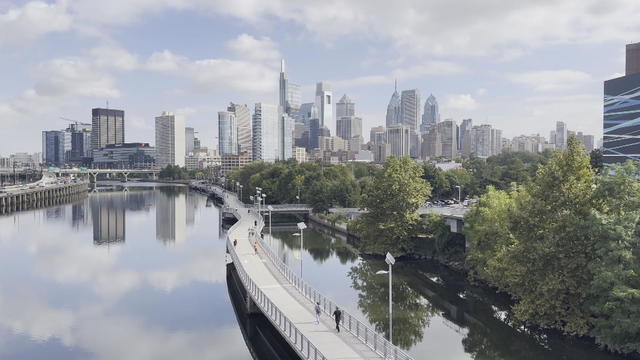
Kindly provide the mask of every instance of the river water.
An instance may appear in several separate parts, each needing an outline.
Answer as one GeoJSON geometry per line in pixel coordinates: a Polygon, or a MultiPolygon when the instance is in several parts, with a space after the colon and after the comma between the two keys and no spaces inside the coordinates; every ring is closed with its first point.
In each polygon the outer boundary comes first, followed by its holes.
{"type": "MultiPolygon", "coordinates": [[[[76,203],[0,216],[0,359],[251,359],[251,354],[240,327],[243,323],[234,309],[227,283],[224,234],[220,227],[219,212],[206,198],[183,187],[136,184],[123,191],[95,193],[76,203]]],[[[461,276],[435,264],[423,262],[396,263],[394,270],[394,340],[418,359],[622,359],[601,352],[587,342],[543,333],[529,333],[511,325],[507,302],[489,291],[469,285],[461,276]]],[[[306,229],[302,257],[302,276],[329,297],[383,332],[388,330],[388,278],[374,273],[387,268],[383,261],[361,258],[343,241],[312,229],[306,229]]],[[[297,272],[300,268],[300,241],[291,229],[282,229],[264,237],[297,272]]]]}

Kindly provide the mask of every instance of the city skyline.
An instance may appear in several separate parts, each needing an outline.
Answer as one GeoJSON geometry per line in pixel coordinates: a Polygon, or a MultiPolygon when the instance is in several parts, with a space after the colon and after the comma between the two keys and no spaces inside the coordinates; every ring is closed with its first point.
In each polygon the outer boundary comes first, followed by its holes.
{"type": "MultiPolygon", "coordinates": [[[[621,21],[640,12],[640,6],[630,1],[605,14],[565,0],[533,9],[530,5],[485,6],[472,12],[474,22],[459,26],[466,16],[445,5],[406,1],[405,6],[385,9],[356,1],[342,7],[344,16],[329,27],[321,25],[329,19],[308,16],[320,7],[338,6],[331,3],[322,5],[275,3],[267,7],[226,7],[187,0],[153,5],[153,10],[143,3],[109,7],[102,4],[88,12],[81,2],[32,2],[0,5],[0,30],[11,37],[0,37],[0,72],[6,81],[0,92],[0,114],[3,124],[0,153],[38,150],[41,137],[27,129],[60,129],[60,115],[88,123],[88,109],[105,106],[125,110],[127,140],[153,143],[153,123],[156,113],[167,108],[185,117],[187,126],[198,128],[203,146],[214,147],[217,113],[231,101],[251,107],[256,103],[278,104],[277,78],[281,57],[286,59],[289,80],[300,85],[301,103],[313,102],[316,82],[329,84],[336,99],[347,93],[357,104],[365,129],[384,124],[386,107],[397,77],[399,90],[418,89],[423,95],[434,94],[438,100],[442,119],[452,118],[458,122],[467,117],[502,129],[508,138],[524,132],[546,134],[556,121],[565,121],[569,128],[602,137],[602,81],[624,73],[624,45],[640,39],[638,28],[621,21]],[[439,21],[408,22],[411,12],[424,13],[426,18],[439,21]],[[550,16],[544,27],[535,24],[536,13],[550,16]],[[177,26],[167,29],[161,24],[169,16],[177,26]],[[510,34],[495,30],[508,25],[510,34]],[[393,21],[383,21],[389,15],[393,21]]],[[[326,125],[335,133],[335,122],[326,125]]]]}

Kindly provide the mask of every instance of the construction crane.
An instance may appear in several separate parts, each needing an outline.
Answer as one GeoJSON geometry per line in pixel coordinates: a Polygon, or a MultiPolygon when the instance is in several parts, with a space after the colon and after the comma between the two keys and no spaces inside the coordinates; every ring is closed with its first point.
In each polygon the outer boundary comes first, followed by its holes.
{"type": "Polygon", "coordinates": [[[60,117],[60,119],[67,121],[71,123],[75,124],[75,130],[71,130],[74,131],[75,131],[78,129],[78,125],[86,125],[90,126],[93,124],[89,123],[82,122],[75,120],[63,117],[60,117]]]}

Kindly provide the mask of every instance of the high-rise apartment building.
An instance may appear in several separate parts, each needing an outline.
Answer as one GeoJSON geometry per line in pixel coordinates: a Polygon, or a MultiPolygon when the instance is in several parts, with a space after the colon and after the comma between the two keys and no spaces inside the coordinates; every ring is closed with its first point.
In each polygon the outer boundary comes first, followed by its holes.
{"type": "Polygon", "coordinates": [[[388,128],[391,126],[402,123],[401,108],[401,100],[400,96],[397,91],[397,82],[395,85],[394,92],[391,97],[387,107],[386,116],[386,127],[388,128]]]}
{"type": "Polygon", "coordinates": [[[411,89],[402,91],[401,96],[401,112],[402,124],[409,126],[413,132],[418,131],[418,124],[420,123],[421,111],[421,98],[420,93],[418,89],[411,89]]]}
{"type": "Polygon", "coordinates": [[[464,142],[465,137],[468,136],[469,133],[473,125],[472,124],[472,119],[464,119],[459,127],[458,142],[458,149],[461,150],[464,142]]]}
{"type": "Polygon", "coordinates": [[[331,89],[328,84],[322,82],[316,83],[316,99],[315,103],[318,110],[319,117],[320,123],[320,127],[329,126],[333,121],[333,102],[332,93],[331,89]]]}
{"type": "Polygon", "coordinates": [[[163,168],[169,165],[185,166],[185,123],[183,118],[170,112],[163,112],[161,115],[155,118],[155,136],[156,158],[156,167],[163,168]]]}
{"type": "Polygon", "coordinates": [[[429,125],[434,124],[440,121],[440,117],[437,99],[435,97],[432,93],[425,102],[423,115],[422,116],[422,122],[420,130],[421,132],[425,131],[429,125]]]}
{"type": "Polygon", "coordinates": [[[386,131],[385,127],[381,126],[379,126],[371,128],[370,133],[370,142],[373,144],[381,144],[386,143],[386,131]]]}
{"type": "Polygon", "coordinates": [[[278,121],[279,115],[278,106],[269,104],[260,103],[256,103],[253,116],[252,147],[253,161],[274,162],[279,158],[278,149],[278,121]]]}
{"type": "Polygon", "coordinates": [[[342,116],[337,119],[336,132],[337,136],[347,140],[353,137],[358,136],[362,136],[362,120],[360,117],[352,116],[342,116]]]}
{"type": "Polygon", "coordinates": [[[342,117],[351,116],[355,116],[355,103],[345,94],[336,104],[336,118],[338,119],[342,117]]]}
{"type": "Polygon", "coordinates": [[[230,103],[227,111],[234,114],[235,120],[235,126],[237,133],[236,140],[237,138],[237,153],[244,153],[251,154],[252,150],[252,118],[250,109],[245,105],[230,103]]]}
{"type": "Polygon", "coordinates": [[[442,156],[442,142],[440,134],[437,127],[436,123],[428,123],[424,129],[421,134],[422,138],[421,151],[423,158],[436,158],[442,156]]]}
{"type": "Polygon", "coordinates": [[[123,110],[97,108],[93,108],[92,111],[92,118],[91,141],[93,150],[98,150],[110,144],[120,144],[124,143],[125,139],[124,112],[123,110]]]}
{"type": "Polygon", "coordinates": [[[637,120],[640,113],[640,68],[640,43],[626,45],[626,72],[624,76],[605,81],[604,86],[603,133],[603,163],[606,165],[626,162],[627,160],[640,161],[640,124],[637,120]]]}
{"type": "Polygon", "coordinates": [[[227,111],[220,111],[218,114],[218,148],[220,155],[234,155],[238,154],[238,134],[235,113],[227,111]]]}
{"type": "Polygon", "coordinates": [[[451,119],[447,119],[436,124],[437,130],[439,134],[442,146],[441,155],[449,159],[454,159],[457,155],[457,126],[455,121],[451,119]]]}
{"type": "Polygon", "coordinates": [[[397,124],[386,128],[386,134],[387,142],[390,146],[390,155],[398,157],[410,156],[410,143],[411,129],[408,125],[397,124]]]}
{"type": "Polygon", "coordinates": [[[501,153],[503,147],[502,142],[501,130],[495,129],[490,125],[486,124],[478,126],[473,126],[470,131],[463,144],[463,155],[466,157],[474,156],[475,157],[486,158],[490,156],[496,155],[501,153]]]}

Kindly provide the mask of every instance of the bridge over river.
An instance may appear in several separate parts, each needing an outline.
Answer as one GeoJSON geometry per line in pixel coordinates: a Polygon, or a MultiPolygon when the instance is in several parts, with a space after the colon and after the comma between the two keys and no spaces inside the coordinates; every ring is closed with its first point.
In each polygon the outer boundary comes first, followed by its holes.
{"type": "Polygon", "coordinates": [[[232,214],[239,220],[228,230],[227,249],[243,286],[246,290],[246,300],[249,311],[263,313],[301,359],[384,359],[413,360],[405,352],[388,342],[383,335],[379,334],[341,308],[343,316],[342,332],[338,333],[331,315],[337,305],[321,294],[308,284],[278,258],[261,238],[260,234],[264,225],[264,221],[257,208],[246,206],[238,200],[235,194],[209,185],[207,190],[223,198],[225,204],[223,210],[232,214]],[[320,324],[315,324],[314,305],[318,301],[323,311],[320,324]],[[255,252],[252,245],[256,240],[259,244],[259,251],[255,252]],[[233,240],[237,240],[237,246],[233,245],[233,240]]]}

